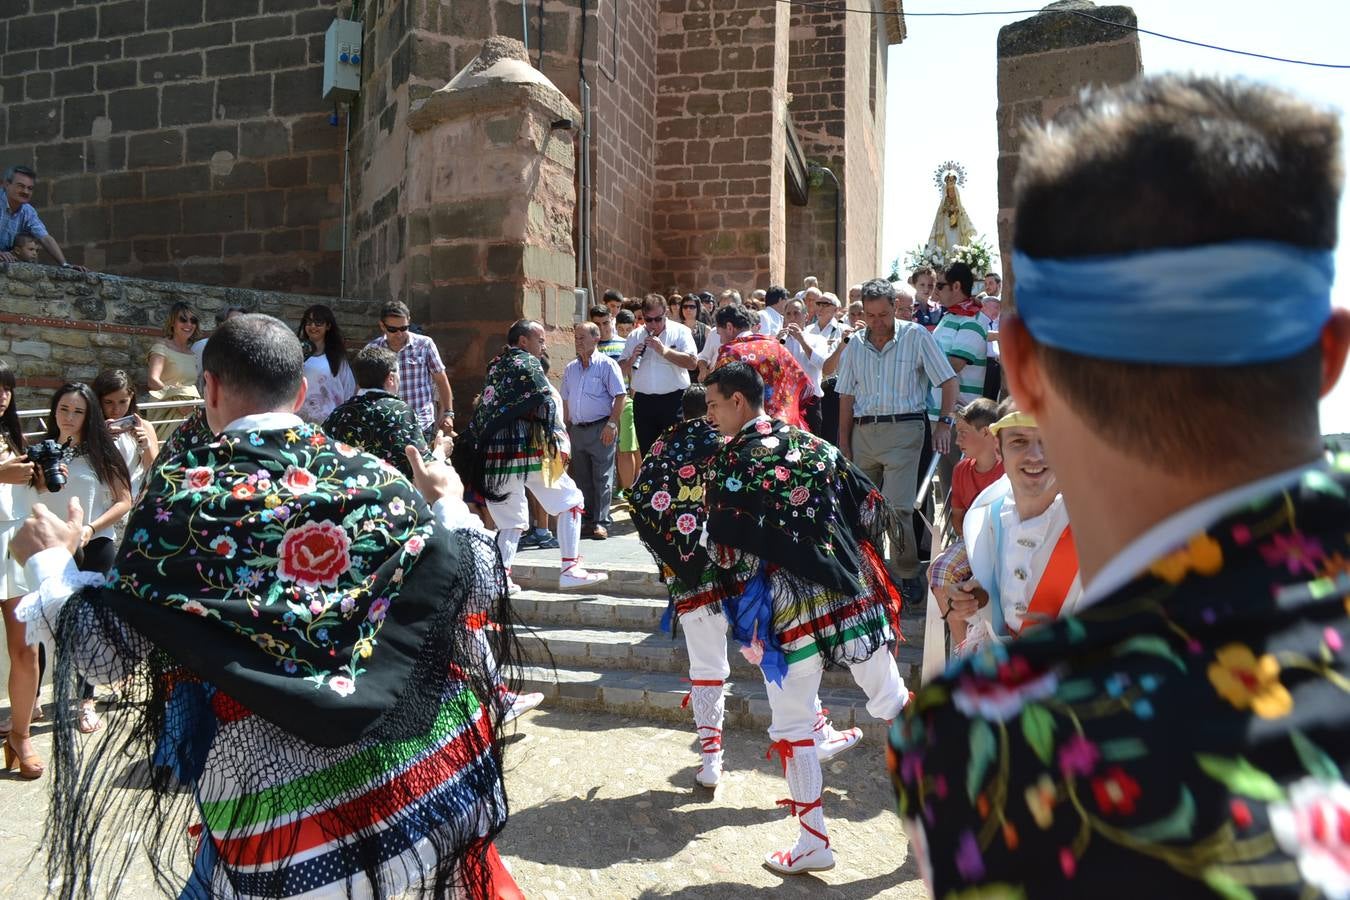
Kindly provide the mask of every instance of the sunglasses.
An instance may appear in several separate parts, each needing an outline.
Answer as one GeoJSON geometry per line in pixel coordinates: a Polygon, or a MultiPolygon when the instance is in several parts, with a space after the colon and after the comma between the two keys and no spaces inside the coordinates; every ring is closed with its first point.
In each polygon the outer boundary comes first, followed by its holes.
{"type": "Polygon", "coordinates": [[[400,333],[409,331],[411,326],[410,325],[398,326],[394,326],[383,323],[381,323],[381,327],[388,333],[400,333]]]}
{"type": "Polygon", "coordinates": [[[815,305],[819,307],[828,306],[834,306],[834,304],[827,300],[823,300],[819,301],[816,301],[815,305]]]}
{"type": "Polygon", "coordinates": [[[935,285],[935,289],[941,290],[947,288],[950,284],[946,282],[937,282],[935,285]]]}
{"type": "Polygon", "coordinates": [[[182,324],[191,324],[195,325],[199,323],[199,319],[195,316],[189,317],[178,316],[177,321],[182,324]]]}
{"type": "Polygon", "coordinates": [[[681,309],[689,309],[698,310],[698,304],[684,304],[681,309]]]}
{"type": "Polygon", "coordinates": [[[654,317],[648,316],[643,316],[645,322],[649,324],[656,324],[662,322],[666,316],[658,316],[654,317]]]}

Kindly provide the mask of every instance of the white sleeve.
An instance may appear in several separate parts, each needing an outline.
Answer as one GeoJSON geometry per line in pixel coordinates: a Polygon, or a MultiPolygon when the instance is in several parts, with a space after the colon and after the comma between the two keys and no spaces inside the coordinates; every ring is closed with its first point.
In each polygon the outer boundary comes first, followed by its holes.
{"type": "Polygon", "coordinates": [[[41,642],[53,646],[58,617],[66,601],[81,587],[103,585],[107,579],[100,573],[79,571],[70,553],[63,547],[54,547],[35,553],[25,564],[24,569],[27,582],[38,587],[21,598],[15,609],[15,617],[26,626],[26,639],[28,644],[35,645],[41,642]]]}
{"type": "Polygon", "coordinates": [[[703,349],[698,355],[698,359],[704,362],[711,368],[716,362],[717,357],[721,344],[720,334],[715,329],[710,331],[704,345],[703,349]]]}
{"type": "Polygon", "coordinates": [[[645,336],[645,329],[641,327],[633,329],[626,340],[623,350],[620,355],[620,360],[626,360],[632,357],[636,350],[637,345],[645,336]]]}
{"type": "Polygon", "coordinates": [[[460,497],[441,497],[431,508],[433,516],[440,524],[449,530],[468,528],[485,531],[481,521],[467,506],[460,497]]]}

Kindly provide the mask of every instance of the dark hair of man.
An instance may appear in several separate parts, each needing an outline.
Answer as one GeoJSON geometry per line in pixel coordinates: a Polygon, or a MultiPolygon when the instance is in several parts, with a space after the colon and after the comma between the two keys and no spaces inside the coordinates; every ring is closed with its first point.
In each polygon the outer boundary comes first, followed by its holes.
{"type": "Polygon", "coordinates": [[[274,409],[292,400],[300,388],[304,361],[303,350],[299,340],[283,322],[269,315],[253,313],[234,317],[225,322],[213,333],[203,352],[203,370],[211,373],[224,388],[240,395],[261,411],[274,409]]]}
{"type": "Polygon", "coordinates": [[[869,300],[883,299],[891,302],[895,302],[896,294],[894,284],[886,279],[877,278],[864,282],[860,287],[861,299],[865,302],[869,300]]]}
{"type": "Polygon", "coordinates": [[[736,304],[732,304],[718,309],[714,315],[714,321],[717,326],[732,324],[737,328],[738,332],[746,330],[752,327],[755,321],[748,310],[743,306],[736,304]]]}
{"type": "Polygon", "coordinates": [[[710,372],[703,382],[706,389],[716,385],[721,395],[729,399],[734,393],[740,393],[755,410],[763,407],[765,386],[762,378],[754,368],[744,362],[732,362],[719,367],[710,372]]]}
{"type": "Polygon", "coordinates": [[[609,289],[603,292],[602,301],[607,302],[612,300],[621,303],[623,302],[624,298],[621,292],[615,289],[609,289]]]}
{"type": "Polygon", "coordinates": [[[616,324],[635,324],[636,319],[632,311],[625,309],[621,309],[616,315],[615,320],[616,324]]]}
{"type": "Polygon", "coordinates": [[[993,278],[997,283],[1001,284],[1002,280],[1001,276],[999,273],[991,271],[985,274],[984,279],[993,278]]]}
{"type": "Polygon", "coordinates": [[[773,285],[766,290],[765,297],[765,304],[770,307],[775,306],[788,296],[786,289],[778,285],[773,285]]]}
{"type": "Polygon", "coordinates": [[[113,393],[124,390],[130,394],[130,401],[127,414],[139,414],[138,403],[136,393],[136,384],[125,370],[106,370],[98,374],[91,384],[92,389],[101,403],[103,398],[113,393]]]}
{"type": "Polygon", "coordinates": [[[350,363],[354,378],[359,388],[366,389],[383,388],[389,376],[398,370],[398,355],[385,347],[366,347],[358,351],[350,363]]]}
{"type": "Polygon", "coordinates": [[[682,397],[682,415],[685,420],[695,419],[706,415],[707,411],[706,388],[702,383],[691,383],[684,391],[682,397]]]}
{"type": "Polygon", "coordinates": [[[6,182],[12,182],[15,175],[20,174],[25,175],[36,181],[37,177],[35,170],[30,167],[23,165],[11,165],[5,169],[3,179],[6,182]]]}
{"type": "Polygon", "coordinates": [[[510,326],[506,338],[506,342],[509,347],[518,347],[519,343],[521,339],[530,335],[532,331],[538,324],[532,320],[526,319],[519,319],[510,326]]]}
{"type": "Polygon", "coordinates": [[[334,378],[340,373],[341,365],[347,355],[346,344],[339,325],[331,308],[322,304],[316,304],[307,308],[302,315],[301,324],[297,330],[297,335],[308,350],[307,339],[305,333],[305,322],[312,321],[318,324],[327,324],[329,329],[324,340],[324,354],[334,378]]]}
{"type": "Polygon", "coordinates": [[[130,476],[128,468],[109,431],[98,398],[88,385],[81,383],[67,383],[58,389],[52,396],[47,428],[43,438],[59,440],[60,430],[56,416],[58,407],[62,398],[72,394],[78,395],[87,407],[81,430],[80,440],[91,468],[100,484],[115,490],[119,488],[130,489],[130,476]]]}
{"type": "MultiPolygon", "coordinates": [[[[1035,258],[1069,258],[1249,240],[1277,241],[1307,248],[1330,249],[1336,245],[1338,203],[1342,182],[1339,124],[1334,113],[1311,106],[1276,88],[1238,81],[1165,74],[1094,92],[1059,115],[1052,129],[1031,131],[1023,144],[1016,185],[1016,246],[1035,258]]],[[[1132,456],[1182,472],[1242,471],[1255,459],[1295,453],[1317,432],[1321,368],[1320,345],[1315,343],[1284,360],[1226,367],[1150,365],[1093,359],[1041,345],[1034,349],[1050,379],[1087,423],[1132,456]]],[[[1101,302],[1086,290],[1081,302],[1101,302]]]]}
{"type": "Polygon", "coordinates": [[[410,311],[406,304],[400,301],[389,301],[382,306],[380,313],[380,320],[393,317],[399,317],[407,319],[411,321],[410,311]]]}
{"type": "Polygon", "coordinates": [[[975,428],[986,428],[995,423],[1001,417],[998,404],[988,398],[981,397],[969,402],[957,410],[956,417],[975,428]]]}
{"type": "Polygon", "coordinates": [[[697,295],[701,303],[713,303],[716,299],[713,293],[706,291],[702,291],[697,295]]]}
{"type": "Polygon", "coordinates": [[[599,319],[609,318],[610,314],[608,307],[601,305],[597,305],[589,308],[588,313],[588,319],[592,321],[599,319]]]}
{"type": "Polygon", "coordinates": [[[959,285],[964,295],[968,297],[972,294],[975,279],[973,271],[968,264],[961,262],[956,262],[947,267],[944,273],[944,277],[949,284],[959,285]]]}
{"type": "Polygon", "coordinates": [[[641,309],[644,314],[659,312],[665,313],[668,308],[666,298],[659,294],[654,293],[646,295],[641,305],[641,309]]]}
{"type": "Polygon", "coordinates": [[[9,444],[11,452],[18,454],[25,452],[26,444],[18,412],[16,391],[16,373],[6,361],[0,359],[0,386],[7,388],[10,393],[10,400],[0,419],[0,430],[9,444]]]}

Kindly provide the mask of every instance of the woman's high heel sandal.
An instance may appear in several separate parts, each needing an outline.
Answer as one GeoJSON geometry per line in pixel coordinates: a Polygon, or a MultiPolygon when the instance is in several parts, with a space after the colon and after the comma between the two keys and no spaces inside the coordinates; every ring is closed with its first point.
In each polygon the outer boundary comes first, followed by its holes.
{"type": "Polygon", "coordinates": [[[21,778],[32,780],[42,777],[45,771],[45,765],[36,753],[23,757],[13,744],[16,739],[20,741],[28,739],[29,735],[11,731],[9,735],[5,737],[3,744],[4,766],[6,771],[12,770],[17,763],[21,778]]]}

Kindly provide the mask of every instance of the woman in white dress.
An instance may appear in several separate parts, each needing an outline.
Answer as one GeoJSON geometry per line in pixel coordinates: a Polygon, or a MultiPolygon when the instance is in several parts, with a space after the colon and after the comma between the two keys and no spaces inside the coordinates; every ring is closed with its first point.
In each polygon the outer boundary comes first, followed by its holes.
{"type": "Polygon", "coordinates": [[[331,308],[318,303],[305,310],[297,333],[307,353],[303,373],[307,383],[307,392],[303,404],[297,413],[305,421],[321,425],[335,408],[355,394],[357,387],[347,359],[345,342],[331,308]]]}
{"type": "MultiPolygon", "coordinates": [[[[38,500],[63,513],[71,497],[78,497],[86,515],[76,560],[80,571],[106,573],[112,569],[117,554],[116,530],[132,507],[130,473],[107,427],[100,403],[92,388],[82,383],[67,383],[53,394],[45,439],[52,439],[62,446],[67,481],[58,494],[47,493],[45,481],[39,476],[36,491],[29,490],[23,514],[38,500]]],[[[85,734],[96,731],[103,726],[94,707],[93,685],[85,684],[78,729],[85,734]]],[[[35,586],[23,584],[24,592],[35,586]]]]}
{"type": "Polygon", "coordinates": [[[130,488],[133,499],[138,497],[145,475],[158,457],[159,443],[153,426],[140,416],[133,382],[127,372],[119,369],[99,373],[91,386],[98,399],[109,432],[130,473],[130,488]]]}
{"type": "Polygon", "coordinates": [[[6,362],[0,361],[0,582],[6,643],[10,661],[7,688],[12,717],[5,723],[0,723],[4,744],[4,762],[7,770],[17,763],[21,777],[34,780],[43,774],[44,766],[31,746],[30,729],[38,692],[38,665],[36,648],[27,644],[24,625],[15,619],[14,610],[24,590],[18,576],[21,570],[8,555],[9,540],[26,514],[26,507],[20,509],[14,493],[26,494],[35,467],[25,459],[26,444],[14,402],[15,374],[6,362]]]}

